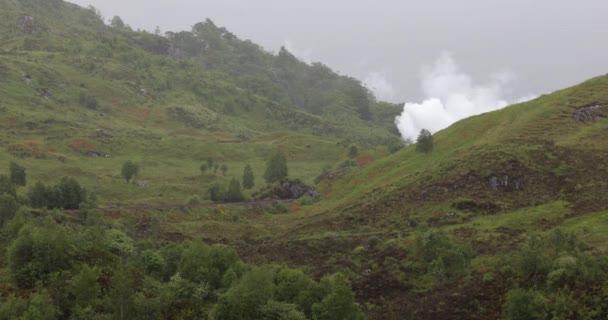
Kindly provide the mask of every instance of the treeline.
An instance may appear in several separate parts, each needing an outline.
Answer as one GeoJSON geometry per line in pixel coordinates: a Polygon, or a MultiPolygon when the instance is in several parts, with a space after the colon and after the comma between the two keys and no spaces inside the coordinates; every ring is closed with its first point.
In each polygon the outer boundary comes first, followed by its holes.
{"type": "Polygon", "coordinates": [[[189,241],[181,243],[168,243],[152,239],[134,239],[126,232],[90,214],[81,224],[67,223],[61,215],[34,217],[26,210],[22,210],[2,230],[6,247],[6,275],[9,280],[0,290],[5,297],[0,307],[0,319],[239,319],[363,319],[363,314],[356,303],[348,280],[340,274],[327,276],[317,283],[300,270],[275,265],[255,266],[242,263],[234,249],[221,245],[208,245],[200,241],[189,241]]]}
{"type": "Polygon", "coordinates": [[[163,240],[160,219],[152,214],[145,222],[135,221],[130,222],[104,220],[92,207],[90,194],[72,178],[64,178],[57,185],[47,186],[39,182],[28,192],[28,198],[21,198],[17,189],[26,185],[26,169],[16,164],[11,164],[9,175],[0,175],[0,246],[4,256],[0,261],[0,271],[3,281],[0,291],[0,319],[200,319],[288,319],[292,320],[307,319],[364,319],[363,313],[356,303],[348,279],[340,274],[328,275],[317,282],[300,270],[277,265],[256,266],[244,263],[233,248],[223,245],[210,245],[198,240],[176,243],[163,240]],[[62,210],[33,210],[29,207],[43,208],[78,209],[75,214],[66,215],[62,210]]]}
{"type": "Polygon", "coordinates": [[[227,74],[241,87],[275,102],[292,105],[317,115],[330,114],[347,109],[355,112],[362,120],[371,120],[372,116],[369,106],[376,101],[373,94],[356,79],[339,75],[328,67],[320,63],[307,64],[298,59],[283,46],[276,56],[267,52],[257,45],[249,41],[243,41],[225,28],[219,27],[208,18],[205,22],[195,24],[191,31],[167,32],[163,46],[154,50],[156,52],[162,51],[180,58],[194,58],[207,70],[217,71],[227,74]]]}

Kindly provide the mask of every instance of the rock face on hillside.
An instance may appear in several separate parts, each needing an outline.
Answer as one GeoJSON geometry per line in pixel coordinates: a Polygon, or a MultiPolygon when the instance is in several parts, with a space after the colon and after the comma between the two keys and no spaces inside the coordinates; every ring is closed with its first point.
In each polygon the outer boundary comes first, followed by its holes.
{"type": "Polygon", "coordinates": [[[254,195],[255,198],[259,200],[276,199],[287,200],[296,199],[300,198],[304,196],[309,196],[315,198],[319,197],[320,195],[316,189],[308,186],[304,183],[298,180],[283,180],[279,182],[274,184],[268,188],[260,191],[259,193],[254,195]]]}
{"type": "Polygon", "coordinates": [[[606,117],[600,112],[604,110],[604,106],[599,104],[593,104],[591,105],[582,107],[576,110],[573,115],[574,119],[578,122],[587,122],[596,120],[598,118],[602,118],[606,117]]]}

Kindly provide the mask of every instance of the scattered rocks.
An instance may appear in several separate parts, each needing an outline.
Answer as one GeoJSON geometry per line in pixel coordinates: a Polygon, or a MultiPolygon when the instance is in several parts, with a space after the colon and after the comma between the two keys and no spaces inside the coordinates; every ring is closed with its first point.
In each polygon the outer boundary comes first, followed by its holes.
{"type": "Polygon", "coordinates": [[[495,191],[503,190],[507,191],[514,190],[519,190],[522,188],[522,184],[520,180],[512,178],[508,175],[505,175],[500,177],[494,176],[490,176],[488,179],[488,186],[495,191]]]}
{"type": "Polygon", "coordinates": [[[593,104],[591,105],[585,106],[578,109],[573,113],[573,117],[575,121],[583,123],[596,120],[598,118],[605,118],[606,116],[598,112],[605,106],[598,104],[593,104]]]}
{"type": "Polygon", "coordinates": [[[43,97],[47,98],[47,99],[52,97],[52,93],[49,89],[45,88],[40,88],[42,89],[37,89],[37,90],[43,97]]]}
{"type": "Polygon", "coordinates": [[[32,84],[32,77],[28,74],[26,74],[23,78],[24,82],[29,86],[33,85],[32,84]]]}
{"type": "Polygon", "coordinates": [[[34,22],[35,22],[34,18],[31,16],[29,16],[25,15],[21,20],[21,26],[23,33],[28,34],[32,34],[35,30],[35,26],[34,22]]]}
{"type": "Polygon", "coordinates": [[[109,138],[113,137],[113,135],[110,131],[103,129],[97,129],[96,132],[97,136],[100,137],[105,138],[109,138]]]}
{"type": "Polygon", "coordinates": [[[142,188],[149,187],[149,184],[147,182],[143,181],[137,181],[136,184],[137,186],[142,188]]]}
{"type": "Polygon", "coordinates": [[[99,152],[95,151],[89,151],[85,153],[87,154],[86,155],[90,157],[97,158],[102,156],[103,155],[99,152]]]}
{"type": "Polygon", "coordinates": [[[262,190],[259,194],[255,195],[255,199],[298,199],[304,196],[308,196],[314,198],[320,197],[320,193],[314,188],[308,186],[302,182],[298,180],[283,180],[275,184],[266,190],[262,190]]]}

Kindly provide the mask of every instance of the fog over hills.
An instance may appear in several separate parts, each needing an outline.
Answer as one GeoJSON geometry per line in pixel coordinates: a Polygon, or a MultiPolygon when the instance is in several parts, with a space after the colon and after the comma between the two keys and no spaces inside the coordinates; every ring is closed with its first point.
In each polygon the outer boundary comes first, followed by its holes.
{"type": "Polygon", "coordinates": [[[486,83],[493,72],[508,71],[515,77],[504,94],[506,99],[513,100],[531,93],[549,92],[604,73],[608,68],[608,60],[604,57],[608,44],[605,39],[608,22],[604,17],[608,9],[608,2],[600,0],[579,2],[560,0],[516,1],[495,1],[471,0],[454,2],[437,0],[427,1],[365,0],[356,2],[341,0],[331,2],[316,0],[302,2],[270,0],[255,1],[239,0],[120,1],[116,0],[71,0],[83,6],[92,5],[101,10],[107,20],[117,14],[134,27],[153,31],[157,25],[163,31],[189,30],[192,25],[208,17],[244,38],[252,40],[275,52],[284,44],[303,60],[321,61],[345,74],[353,75],[369,84],[380,98],[397,102],[416,101],[426,97],[420,85],[420,69],[426,65],[432,65],[442,52],[449,51],[456,63],[469,73],[476,82],[486,83]]]}

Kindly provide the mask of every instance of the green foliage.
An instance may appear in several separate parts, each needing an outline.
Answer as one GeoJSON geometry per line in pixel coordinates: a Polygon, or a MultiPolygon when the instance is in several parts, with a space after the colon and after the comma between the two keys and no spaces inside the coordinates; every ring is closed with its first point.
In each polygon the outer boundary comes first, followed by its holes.
{"type": "Polygon", "coordinates": [[[202,175],[206,175],[205,174],[209,168],[209,167],[206,163],[202,163],[204,164],[201,164],[199,168],[201,172],[202,175]]]}
{"type": "Polygon", "coordinates": [[[166,263],[164,258],[159,252],[152,250],[144,250],[141,254],[141,260],[144,272],[149,275],[153,275],[160,276],[164,271],[166,263]]]}
{"type": "Polygon", "coordinates": [[[217,320],[261,319],[263,315],[261,308],[272,298],[274,286],[272,269],[262,267],[260,268],[255,268],[245,275],[220,298],[213,311],[213,317],[217,320]]]}
{"type": "Polygon", "coordinates": [[[300,311],[298,310],[297,305],[285,303],[278,302],[273,300],[269,300],[265,305],[261,307],[260,312],[260,319],[265,320],[307,320],[306,316],[300,311]]]}
{"type": "Polygon", "coordinates": [[[50,222],[41,227],[24,226],[20,231],[16,239],[12,242],[7,251],[8,269],[17,286],[21,288],[33,288],[37,281],[46,280],[51,273],[62,270],[66,270],[70,268],[72,264],[73,245],[70,238],[71,234],[67,228],[54,225],[54,222],[50,222]]]}
{"type": "Polygon", "coordinates": [[[219,245],[209,246],[199,241],[194,241],[189,243],[188,247],[182,253],[178,269],[178,271],[183,278],[193,283],[202,284],[207,284],[213,291],[222,287],[222,280],[226,272],[231,268],[236,265],[239,260],[237,255],[234,249],[219,245]]]}
{"type": "Polygon", "coordinates": [[[118,16],[114,16],[111,20],[110,25],[114,28],[116,28],[121,29],[125,27],[125,25],[122,19],[118,16]]]}
{"type": "Polygon", "coordinates": [[[35,208],[40,208],[45,207],[49,209],[63,208],[64,209],[79,209],[81,205],[89,200],[87,191],[73,178],[65,177],[56,185],[47,187],[43,183],[38,182],[29,190],[28,195],[30,205],[35,208]]]}
{"type": "Polygon", "coordinates": [[[390,141],[387,146],[388,146],[388,151],[392,154],[396,153],[401,150],[405,147],[405,144],[403,140],[396,138],[394,139],[390,139],[390,141]]]}
{"type": "Polygon", "coordinates": [[[82,93],[79,97],[79,102],[81,106],[91,110],[96,110],[99,108],[99,104],[96,97],[86,94],[82,93]]]}
{"type": "Polygon", "coordinates": [[[327,293],[321,302],[314,304],[312,308],[312,319],[317,320],[348,320],[365,319],[364,315],[359,306],[355,303],[353,294],[351,290],[349,281],[346,277],[340,274],[335,274],[335,275],[324,277],[321,281],[321,285],[323,289],[327,293]]]}
{"type": "Polygon", "coordinates": [[[25,186],[26,184],[26,169],[23,167],[14,162],[11,162],[9,167],[10,177],[11,182],[16,186],[25,186]]]}
{"type": "Polygon", "coordinates": [[[226,191],[224,186],[218,183],[215,183],[209,187],[208,191],[209,199],[214,202],[221,202],[225,200],[226,191]]]}
{"type": "Polygon", "coordinates": [[[226,164],[222,164],[220,168],[221,171],[223,176],[225,176],[228,171],[228,166],[226,164]]]}
{"type": "Polygon", "coordinates": [[[416,150],[417,152],[428,153],[432,152],[433,148],[434,148],[433,135],[426,129],[422,129],[416,141],[416,150]]]}
{"type": "Polygon", "coordinates": [[[139,173],[139,166],[130,160],[126,162],[125,162],[122,167],[121,172],[122,177],[126,180],[127,183],[135,176],[139,173]]]}
{"type": "Polygon", "coordinates": [[[516,289],[509,291],[505,305],[504,318],[510,320],[520,320],[543,319],[551,319],[546,308],[547,304],[549,303],[543,296],[543,295],[535,291],[531,291],[520,289],[516,289]]]}
{"type": "Polygon", "coordinates": [[[421,263],[421,267],[431,275],[440,281],[453,280],[468,275],[471,269],[472,252],[470,247],[465,245],[460,244],[446,234],[440,231],[426,231],[418,234],[415,240],[413,248],[413,253],[416,259],[421,263]]]}
{"type": "Polygon", "coordinates": [[[15,198],[16,198],[16,190],[15,185],[11,182],[10,178],[5,175],[0,175],[0,195],[7,194],[15,198]]]}
{"type": "Polygon", "coordinates": [[[243,182],[243,188],[247,190],[251,190],[255,185],[255,177],[252,169],[250,165],[248,163],[244,169],[242,180],[243,182]]]}
{"type": "Polygon", "coordinates": [[[267,183],[273,183],[279,181],[288,177],[288,172],[287,161],[285,155],[281,152],[275,152],[268,160],[266,164],[266,170],[264,174],[264,178],[267,183]]]}
{"type": "Polygon", "coordinates": [[[7,222],[11,220],[20,207],[15,198],[10,195],[6,194],[2,194],[0,197],[0,228],[4,226],[7,222]]]}
{"type": "Polygon", "coordinates": [[[245,200],[244,195],[243,195],[240,183],[236,178],[233,178],[230,182],[228,189],[225,196],[225,201],[230,202],[240,202],[245,200]]]}
{"type": "Polygon", "coordinates": [[[134,243],[133,239],[129,237],[126,233],[116,229],[111,229],[106,231],[107,244],[110,250],[115,254],[119,255],[128,256],[132,255],[135,251],[134,243]]]}
{"type": "Polygon", "coordinates": [[[85,264],[80,267],[79,272],[74,276],[71,282],[70,291],[75,300],[74,302],[77,306],[84,307],[97,305],[100,301],[102,293],[100,284],[99,283],[99,279],[102,273],[98,269],[85,264]]]}
{"type": "Polygon", "coordinates": [[[348,154],[350,158],[354,158],[358,156],[359,154],[359,150],[357,146],[354,145],[350,147],[349,150],[348,154]]]}

